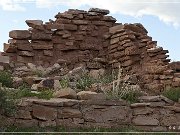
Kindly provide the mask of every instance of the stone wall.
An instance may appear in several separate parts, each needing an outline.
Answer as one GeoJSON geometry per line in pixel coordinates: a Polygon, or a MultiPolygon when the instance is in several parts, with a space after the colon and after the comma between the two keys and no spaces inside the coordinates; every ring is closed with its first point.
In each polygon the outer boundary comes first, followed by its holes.
{"type": "Polygon", "coordinates": [[[70,70],[83,64],[88,70],[105,68],[116,69],[120,65],[123,70],[124,75],[129,75],[137,80],[131,83],[140,85],[143,90],[150,90],[154,93],[159,93],[165,88],[169,86],[178,87],[180,86],[180,75],[178,63],[173,64],[169,64],[170,60],[167,54],[169,50],[163,50],[163,48],[157,46],[157,41],[153,41],[151,37],[147,35],[148,31],[140,23],[132,24],[125,24],[115,23],[116,19],[111,16],[106,15],[110,13],[108,10],[93,8],[88,11],[78,10],[71,9],[63,13],[59,13],[55,16],[56,20],[50,20],[44,24],[41,20],[26,20],[27,25],[32,28],[28,30],[14,30],[9,32],[10,40],[9,38],[8,44],[4,44],[4,55],[10,56],[10,63],[13,68],[15,77],[19,72],[22,76],[24,71],[19,71],[25,68],[20,68],[31,63],[45,68],[50,67],[55,64],[65,64],[70,70]]]}
{"type": "Polygon", "coordinates": [[[162,96],[144,96],[140,98],[140,103],[129,104],[123,100],[119,101],[109,100],[84,100],[66,99],[56,98],[48,100],[38,99],[24,99],[19,103],[18,107],[18,111],[14,117],[6,118],[6,122],[3,122],[1,126],[14,125],[22,127],[22,126],[27,127],[38,126],[40,127],[53,126],[83,127],[89,128],[92,127],[115,128],[120,128],[123,126],[133,126],[137,129],[145,131],[166,131],[170,130],[171,132],[170,126],[173,127],[175,126],[177,132],[179,130],[180,120],[180,114],[179,116],[180,108],[180,103],[174,103],[166,98],[162,96]]]}
{"type": "Polygon", "coordinates": [[[123,25],[118,25],[110,28],[109,32],[110,34],[110,44],[108,47],[108,61],[112,66],[112,68],[119,68],[119,64],[121,66],[125,75],[133,75],[137,77],[139,82],[135,82],[139,84],[140,84],[142,88],[149,90],[150,90],[154,93],[159,93],[169,86],[177,87],[180,86],[179,65],[180,65],[178,62],[174,62],[170,64],[170,59],[166,59],[170,56],[168,54],[167,56],[168,50],[163,50],[163,48],[158,46],[157,45],[157,41],[153,41],[151,37],[147,35],[147,30],[140,24],[121,24],[123,25]]]}
{"type": "Polygon", "coordinates": [[[110,16],[106,16],[109,12],[108,10],[92,9],[88,11],[70,9],[63,13],[59,13],[55,16],[56,20],[55,21],[51,20],[45,24],[40,20],[26,20],[27,25],[32,28],[28,30],[14,30],[9,32],[9,37],[12,39],[9,39],[8,44],[4,44],[4,52],[7,52],[3,55],[8,55],[10,58],[10,63],[14,63],[15,67],[24,65],[28,63],[32,63],[46,67],[52,66],[55,63],[64,63],[68,64],[70,68],[73,68],[76,64],[83,63],[90,67],[94,63],[91,63],[93,58],[98,57],[106,57],[106,49],[109,43],[105,40],[104,35],[108,33],[110,27],[112,27],[117,20],[110,16]]]}

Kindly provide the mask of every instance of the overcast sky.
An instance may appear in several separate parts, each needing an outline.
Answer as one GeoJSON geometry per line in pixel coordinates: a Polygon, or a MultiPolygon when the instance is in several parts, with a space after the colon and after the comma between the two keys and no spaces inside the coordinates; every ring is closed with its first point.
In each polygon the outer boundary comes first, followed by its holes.
{"type": "Polygon", "coordinates": [[[111,15],[117,18],[118,22],[127,23],[134,23],[141,22],[149,32],[149,36],[153,36],[153,40],[158,41],[158,45],[170,51],[170,58],[174,61],[180,60],[180,44],[178,40],[180,36],[180,0],[0,0],[0,44],[0,50],[3,51],[3,43],[8,41],[8,34],[10,30],[17,29],[26,29],[28,28],[25,23],[25,20],[30,19],[40,19],[44,21],[48,21],[50,19],[54,19],[54,15],[59,12],[63,12],[71,8],[88,10],[91,7],[97,7],[101,8],[110,9],[111,15]]]}

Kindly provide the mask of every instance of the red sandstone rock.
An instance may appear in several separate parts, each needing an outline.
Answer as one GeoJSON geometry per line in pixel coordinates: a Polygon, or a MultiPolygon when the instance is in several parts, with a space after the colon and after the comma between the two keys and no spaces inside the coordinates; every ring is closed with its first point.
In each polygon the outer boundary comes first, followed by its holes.
{"type": "Polygon", "coordinates": [[[27,20],[25,21],[28,26],[33,28],[36,29],[44,29],[43,25],[43,21],[41,20],[27,20]]]}
{"type": "Polygon", "coordinates": [[[72,89],[70,88],[64,88],[66,89],[61,89],[57,91],[54,93],[54,97],[58,98],[62,98],[75,99],[77,98],[76,92],[72,89]]]}
{"type": "Polygon", "coordinates": [[[21,56],[25,56],[30,57],[34,56],[34,53],[27,51],[20,51],[17,53],[21,56]]]}
{"type": "Polygon", "coordinates": [[[16,39],[29,39],[31,36],[30,32],[27,30],[14,30],[9,32],[9,37],[16,39]]]}
{"type": "Polygon", "coordinates": [[[17,52],[16,51],[16,46],[9,44],[4,43],[4,52],[11,53],[17,52]]]}
{"type": "Polygon", "coordinates": [[[37,31],[35,32],[33,32],[32,35],[32,40],[51,40],[52,39],[52,35],[50,34],[44,33],[46,32],[37,31]]]}
{"type": "Polygon", "coordinates": [[[106,15],[110,13],[110,11],[105,9],[94,8],[90,8],[88,12],[95,12],[100,13],[104,15],[106,15]]]}
{"type": "Polygon", "coordinates": [[[32,113],[33,117],[35,117],[41,120],[52,120],[56,119],[57,115],[57,109],[44,106],[38,105],[34,105],[32,108],[32,113]]]}

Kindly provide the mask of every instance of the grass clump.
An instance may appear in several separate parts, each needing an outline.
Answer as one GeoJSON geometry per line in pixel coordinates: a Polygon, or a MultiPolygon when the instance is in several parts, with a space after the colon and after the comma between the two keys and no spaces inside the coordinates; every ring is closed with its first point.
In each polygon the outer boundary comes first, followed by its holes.
{"type": "Polygon", "coordinates": [[[86,88],[90,88],[93,83],[95,83],[95,79],[91,77],[87,74],[83,74],[85,75],[82,75],[80,79],[77,80],[76,85],[77,89],[80,89],[85,90],[86,88]]]}
{"type": "Polygon", "coordinates": [[[172,100],[173,101],[178,102],[178,101],[180,98],[180,87],[176,88],[169,88],[165,90],[162,94],[164,96],[172,100]]]}
{"type": "Polygon", "coordinates": [[[62,89],[69,87],[69,79],[68,78],[64,78],[59,81],[61,86],[61,88],[64,88],[62,89]]]}
{"type": "Polygon", "coordinates": [[[40,99],[47,99],[47,100],[53,97],[53,91],[49,89],[44,89],[39,92],[35,93],[33,93],[30,87],[29,88],[26,84],[22,84],[24,85],[20,86],[16,92],[16,97],[19,99],[25,97],[36,97],[40,99]]]}
{"type": "Polygon", "coordinates": [[[112,83],[113,87],[112,85],[112,90],[106,91],[103,92],[106,94],[107,99],[112,99],[116,100],[123,99],[129,102],[130,103],[134,103],[138,101],[138,97],[140,96],[140,91],[139,93],[140,87],[139,89],[138,85],[132,85],[128,82],[124,82],[122,78],[123,74],[122,76],[122,70],[119,64],[119,69],[118,73],[115,73],[115,71],[112,72],[112,79],[113,79],[112,83]]]}
{"type": "Polygon", "coordinates": [[[12,75],[12,74],[7,71],[0,71],[0,83],[2,83],[2,86],[5,87],[12,87],[13,82],[12,75]]]}

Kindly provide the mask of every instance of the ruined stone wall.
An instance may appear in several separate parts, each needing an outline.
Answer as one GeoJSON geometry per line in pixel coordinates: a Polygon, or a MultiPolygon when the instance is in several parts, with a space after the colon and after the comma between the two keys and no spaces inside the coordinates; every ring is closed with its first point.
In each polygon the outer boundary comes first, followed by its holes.
{"type": "MultiPolygon", "coordinates": [[[[55,16],[56,20],[50,20],[44,24],[41,20],[26,20],[27,25],[31,27],[29,30],[16,30],[10,31],[9,36],[13,39],[9,39],[8,44],[4,44],[4,54],[10,57],[11,66],[14,67],[14,71],[19,73],[21,69],[16,70],[16,67],[20,67],[31,63],[45,67],[49,67],[56,63],[68,65],[68,69],[72,69],[80,64],[84,64],[89,69],[98,69],[112,67],[111,69],[118,68],[120,64],[124,74],[134,76],[136,81],[131,81],[131,83],[140,85],[142,89],[146,89],[158,93],[162,91],[165,87],[170,86],[176,87],[180,86],[180,74],[176,67],[179,64],[169,64],[170,60],[167,54],[169,50],[163,50],[163,48],[157,46],[157,41],[153,41],[151,37],[147,35],[147,30],[140,24],[124,24],[114,23],[117,21],[112,17],[106,15],[110,12],[107,10],[93,8],[88,11],[76,10],[71,9],[63,13],[59,13],[55,16]]],[[[19,74],[23,74],[24,70],[19,74]]]]}
{"type": "Polygon", "coordinates": [[[171,86],[175,87],[180,86],[179,75],[178,70],[179,68],[178,63],[174,63],[170,64],[169,65],[170,59],[166,59],[170,56],[168,54],[167,56],[168,50],[163,50],[163,48],[158,46],[157,45],[157,41],[153,41],[151,37],[147,35],[147,30],[140,24],[121,24],[123,25],[118,25],[110,28],[109,32],[110,34],[110,44],[108,48],[108,60],[110,65],[112,65],[112,68],[117,68],[121,66],[125,75],[133,75],[137,77],[136,83],[140,84],[143,89],[151,90],[152,91],[156,93],[162,92],[161,91],[165,88],[169,86],[171,86]]]}
{"type": "Polygon", "coordinates": [[[137,129],[145,131],[179,131],[180,119],[179,110],[180,112],[180,104],[177,103],[175,104],[164,97],[160,96],[153,96],[151,97],[141,97],[141,103],[137,103],[129,104],[124,101],[98,100],[83,100],[63,99],[59,99],[61,98],[47,100],[37,99],[25,99],[20,102],[18,106],[18,111],[14,117],[6,117],[6,122],[1,122],[1,127],[5,126],[12,125],[23,127],[36,127],[57,126],[78,127],[91,128],[89,127],[115,128],[119,128],[129,126],[133,126],[137,129]],[[175,126],[175,130],[171,129],[175,126]]]}
{"type": "Polygon", "coordinates": [[[88,11],[76,10],[71,9],[63,13],[59,13],[55,16],[56,20],[55,21],[51,20],[45,24],[40,20],[26,20],[27,25],[31,27],[29,30],[14,30],[9,32],[10,39],[7,44],[4,44],[4,50],[6,55],[10,56],[10,63],[14,63],[15,67],[24,65],[28,63],[33,63],[36,65],[41,65],[44,67],[48,67],[56,63],[64,63],[68,64],[70,68],[73,68],[76,64],[83,63],[90,67],[94,66],[91,63],[93,58],[98,57],[104,58],[106,55],[107,47],[109,43],[105,40],[104,35],[108,33],[110,27],[112,27],[117,20],[110,16],[105,16],[110,12],[107,10],[91,9],[88,11]]]}

